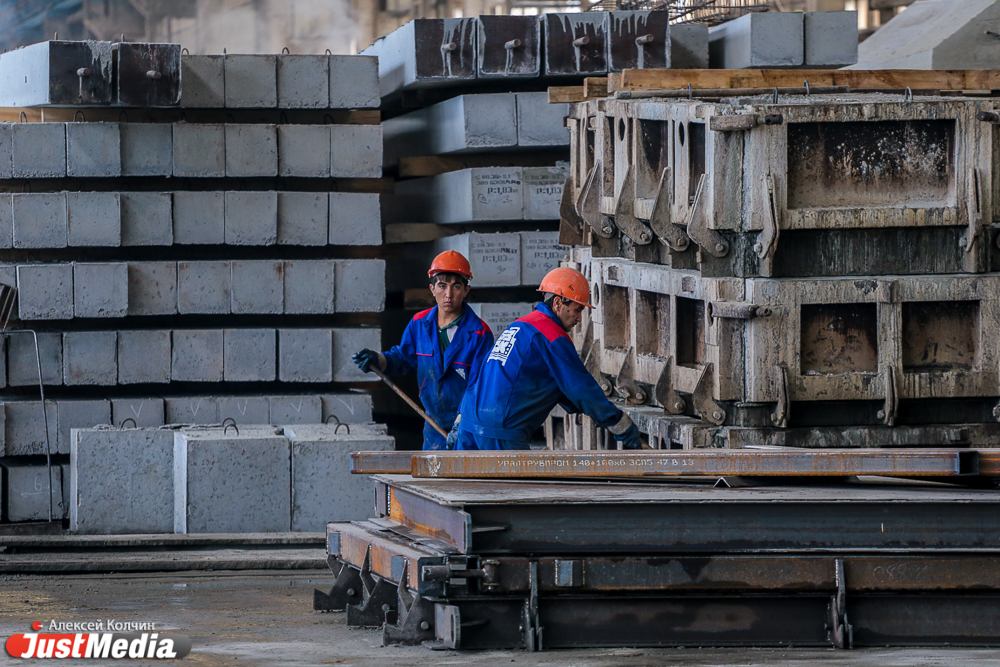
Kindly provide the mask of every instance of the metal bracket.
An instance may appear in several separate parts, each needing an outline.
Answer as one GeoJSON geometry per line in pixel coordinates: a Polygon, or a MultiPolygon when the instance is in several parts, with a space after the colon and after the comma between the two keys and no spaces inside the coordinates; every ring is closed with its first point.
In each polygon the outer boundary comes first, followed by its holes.
{"type": "Polygon", "coordinates": [[[713,374],[714,364],[706,363],[699,378],[692,396],[693,408],[702,420],[717,425],[722,425],[726,417],[726,411],[713,399],[713,374]]]}
{"type": "Polygon", "coordinates": [[[709,120],[709,129],[718,132],[724,132],[747,131],[753,129],[758,125],[758,120],[756,115],[748,114],[737,114],[735,115],[722,115],[712,116],[709,120]]]}
{"type": "Polygon", "coordinates": [[[569,227],[572,234],[578,238],[582,239],[583,232],[586,222],[578,213],[573,196],[573,180],[571,176],[565,180],[559,206],[560,221],[569,227]]]}
{"type": "Polygon", "coordinates": [[[615,223],[624,235],[638,245],[646,245],[652,242],[653,238],[652,230],[635,217],[634,210],[635,185],[634,180],[634,168],[630,165],[627,169],[615,206],[615,223]]]}
{"type": "Polygon", "coordinates": [[[672,223],[671,212],[673,204],[673,186],[672,173],[670,169],[663,169],[649,222],[652,229],[659,239],[672,250],[679,252],[685,251],[690,246],[690,239],[683,229],[672,223]]]}
{"type": "Polygon", "coordinates": [[[610,395],[612,390],[611,384],[605,379],[600,369],[600,358],[602,347],[599,339],[595,339],[589,353],[585,359],[584,364],[589,373],[592,375],[607,397],[610,395]]]}
{"type": "Polygon", "coordinates": [[[357,570],[333,557],[327,557],[332,571],[337,563],[341,568],[337,576],[336,580],[329,593],[314,589],[313,606],[314,611],[343,611],[350,605],[356,605],[362,602],[363,583],[357,570]]]}
{"type": "Polygon", "coordinates": [[[965,243],[964,252],[970,253],[982,231],[982,193],[980,175],[979,169],[973,169],[970,187],[971,191],[967,201],[968,207],[968,228],[965,237],[965,243]]]}
{"type": "Polygon", "coordinates": [[[538,565],[537,561],[530,561],[529,566],[529,598],[525,601],[523,626],[524,642],[524,649],[531,651],[543,651],[543,628],[539,625],[538,605],[539,601],[538,586],[538,565]]]}
{"type": "Polygon", "coordinates": [[[397,590],[397,616],[396,623],[390,623],[388,617],[383,625],[383,646],[394,644],[411,645],[417,645],[434,638],[434,604],[430,601],[412,594],[407,588],[409,561],[405,561],[397,590]]]}
{"type": "Polygon", "coordinates": [[[397,597],[395,588],[386,580],[374,577],[371,573],[371,545],[369,545],[360,571],[360,579],[362,584],[363,600],[360,605],[352,604],[347,605],[347,626],[380,627],[385,623],[386,612],[396,612],[397,597]]]}
{"type": "Polygon", "coordinates": [[[882,420],[884,425],[889,426],[893,426],[897,417],[898,404],[897,383],[895,369],[891,366],[883,366],[883,374],[885,390],[885,401],[884,408],[878,412],[877,417],[882,420]]]}
{"type": "Polygon", "coordinates": [[[622,366],[619,370],[616,380],[615,393],[629,404],[636,405],[644,404],[648,398],[644,390],[638,387],[634,382],[636,357],[634,349],[630,347],[622,366]]]}
{"type": "Polygon", "coordinates": [[[846,605],[846,579],[844,569],[843,560],[839,558],[834,561],[835,569],[835,580],[837,588],[836,594],[831,598],[828,608],[828,620],[827,629],[830,640],[835,648],[844,649],[853,649],[853,629],[848,620],[846,605]]]}
{"type": "Polygon", "coordinates": [[[460,610],[457,606],[441,604],[434,604],[434,631],[440,647],[455,650],[461,648],[461,617],[460,610]]]}
{"type": "Polygon", "coordinates": [[[732,302],[709,302],[709,315],[714,318],[747,320],[759,317],[768,317],[772,315],[773,311],[770,307],[744,303],[732,302]]]}
{"type": "Polygon", "coordinates": [[[775,369],[775,379],[778,392],[778,399],[775,411],[771,416],[772,423],[779,428],[787,428],[790,412],[790,403],[789,399],[787,369],[783,366],[777,366],[775,369]]]}
{"type": "Polygon", "coordinates": [[[688,236],[703,249],[713,256],[719,258],[726,256],[729,251],[729,244],[719,233],[708,228],[708,216],[704,211],[705,192],[708,175],[702,174],[699,181],[694,201],[691,207],[686,224],[688,236]]]}
{"type": "Polygon", "coordinates": [[[764,217],[764,227],[759,236],[758,240],[753,247],[759,259],[767,259],[773,256],[780,235],[780,231],[777,219],[775,200],[775,186],[773,176],[769,174],[763,178],[763,184],[767,213],[764,217]]]}
{"type": "Polygon", "coordinates": [[[576,210],[581,217],[593,230],[600,238],[611,238],[615,230],[613,225],[607,216],[600,212],[600,191],[596,183],[597,176],[601,169],[601,163],[597,162],[591,170],[580,193],[576,206],[576,210]]]}
{"type": "Polygon", "coordinates": [[[663,408],[666,413],[671,414],[682,414],[685,408],[685,401],[671,388],[671,379],[673,367],[673,358],[669,357],[665,363],[657,381],[654,391],[654,395],[656,400],[663,408]]]}

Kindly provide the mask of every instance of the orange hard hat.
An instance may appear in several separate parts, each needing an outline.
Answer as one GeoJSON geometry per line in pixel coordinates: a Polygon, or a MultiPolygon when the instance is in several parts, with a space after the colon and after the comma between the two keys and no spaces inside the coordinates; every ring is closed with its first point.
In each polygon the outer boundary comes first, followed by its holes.
{"type": "Polygon", "coordinates": [[[441,253],[435,257],[428,272],[428,277],[431,278],[440,273],[455,273],[463,276],[470,280],[473,278],[469,261],[460,252],[449,250],[441,253]]]}
{"type": "Polygon", "coordinates": [[[589,284],[583,274],[574,269],[563,267],[552,270],[544,277],[537,291],[554,294],[566,299],[579,303],[589,308],[595,308],[590,303],[590,289],[589,284]]]}

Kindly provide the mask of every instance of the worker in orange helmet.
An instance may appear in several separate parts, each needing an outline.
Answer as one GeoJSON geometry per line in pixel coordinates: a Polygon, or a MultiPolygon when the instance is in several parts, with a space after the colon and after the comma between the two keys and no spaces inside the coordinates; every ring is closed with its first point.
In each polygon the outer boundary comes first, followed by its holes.
{"type": "MultiPolygon", "coordinates": [[[[405,329],[400,343],[382,354],[366,348],[354,355],[353,360],[363,372],[369,372],[372,365],[388,375],[401,375],[417,372],[419,384],[419,397],[427,414],[446,431],[452,430],[460,403],[468,385],[474,381],[483,359],[493,344],[492,330],[464,302],[471,289],[469,283],[473,276],[469,262],[462,254],[454,251],[445,251],[434,259],[428,273],[430,290],[438,305],[415,315],[405,329]]],[[[423,450],[451,449],[443,437],[429,424],[425,424],[423,450]]]]}
{"type": "Polygon", "coordinates": [[[581,273],[569,268],[557,268],[545,275],[539,288],[545,297],[532,313],[515,321],[499,336],[482,366],[475,382],[470,384],[462,403],[460,421],[455,427],[456,450],[523,450],[529,448],[529,440],[555,405],[560,404],[570,413],[586,413],[601,427],[607,428],[626,450],[642,448],[638,429],[627,415],[611,403],[583,364],[567,333],[580,322],[584,308],[591,308],[589,283],[581,273]]]}

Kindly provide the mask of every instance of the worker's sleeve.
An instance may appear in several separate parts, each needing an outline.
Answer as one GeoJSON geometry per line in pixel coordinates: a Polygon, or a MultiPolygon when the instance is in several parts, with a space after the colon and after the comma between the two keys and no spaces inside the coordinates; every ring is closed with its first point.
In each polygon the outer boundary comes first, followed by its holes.
{"type": "Polygon", "coordinates": [[[482,365],[486,357],[492,349],[494,344],[494,337],[488,326],[484,324],[485,333],[478,336],[479,340],[474,355],[470,371],[467,385],[471,387],[476,383],[482,365]]]}
{"type": "Polygon", "coordinates": [[[543,348],[543,356],[557,385],[566,398],[561,404],[566,408],[575,408],[570,412],[583,412],[592,418],[599,427],[613,428],[623,420],[625,414],[610,402],[593,377],[587,370],[569,339],[561,337],[550,343],[546,343],[543,337],[537,337],[535,343],[543,348]]]}
{"type": "Polygon", "coordinates": [[[386,362],[385,374],[390,375],[404,375],[414,373],[417,367],[416,348],[417,324],[412,319],[405,329],[400,343],[387,351],[383,352],[386,362]]]}

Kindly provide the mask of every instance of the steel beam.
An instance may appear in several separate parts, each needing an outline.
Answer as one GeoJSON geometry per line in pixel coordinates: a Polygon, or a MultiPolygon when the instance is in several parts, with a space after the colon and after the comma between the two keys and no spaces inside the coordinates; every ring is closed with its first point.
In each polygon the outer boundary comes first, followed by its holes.
{"type": "Polygon", "coordinates": [[[434,453],[418,453],[412,457],[412,475],[417,478],[530,478],[630,477],[725,476],[845,476],[868,475],[911,477],[924,476],[933,477],[973,475],[978,473],[977,453],[967,450],[793,450],[780,451],[746,450],[619,452],[551,452],[471,452],[444,456],[434,453]]]}
{"type": "Polygon", "coordinates": [[[412,468],[412,457],[415,452],[409,451],[387,451],[383,452],[371,451],[351,452],[352,463],[350,471],[354,474],[398,474],[409,475],[412,468]]]}

